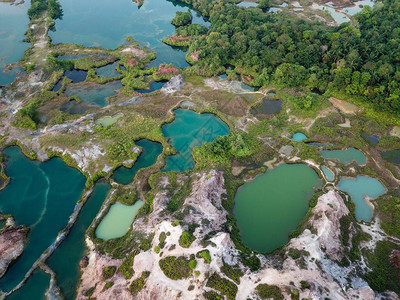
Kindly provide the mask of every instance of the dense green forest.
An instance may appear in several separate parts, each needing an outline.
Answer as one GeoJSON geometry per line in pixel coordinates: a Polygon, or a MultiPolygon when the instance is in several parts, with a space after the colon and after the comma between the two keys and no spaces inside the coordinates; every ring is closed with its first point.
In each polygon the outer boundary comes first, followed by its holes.
{"type": "Polygon", "coordinates": [[[56,0],[31,0],[31,6],[28,10],[28,15],[30,19],[34,19],[40,17],[43,12],[47,10],[48,14],[51,18],[56,19],[62,17],[62,9],[60,3],[56,0]]]}
{"type": "Polygon", "coordinates": [[[345,23],[338,27],[329,27],[317,22],[312,23],[284,14],[274,14],[258,8],[245,9],[228,0],[221,1],[203,0],[184,0],[211,20],[211,24],[207,36],[197,36],[192,39],[190,52],[200,52],[199,59],[194,69],[207,74],[222,72],[224,66],[233,65],[237,73],[250,75],[251,83],[256,86],[265,86],[270,84],[295,87],[302,86],[317,88],[322,91],[339,91],[371,103],[378,109],[400,113],[400,0],[392,0],[377,4],[374,9],[366,6],[362,12],[355,16],[352,23],[345,23]]]}

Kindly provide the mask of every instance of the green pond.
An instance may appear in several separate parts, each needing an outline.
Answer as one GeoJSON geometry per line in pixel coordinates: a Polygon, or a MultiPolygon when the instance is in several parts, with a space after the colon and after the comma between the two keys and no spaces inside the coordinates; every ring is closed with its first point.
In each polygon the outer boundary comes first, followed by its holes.
{"type": "Polygon", "coordinates": [[[143,206],[144,202],[139,200],[133,205],[129,206],[125,205],[121,203],[117,203],[111,206],[111,207],[107,214],[97,227],[96,232],[96,236],[104,240],[108,240],[121,237],[127,232],[140,208],[143,206]]]}
{"type": "Polygon", "coordinates": [[[27,13],[30,1],[25,1],[23,4],[15,5],[5,2],[0,2],[0,77],[0,85],[6,85],[12,83],[17,76],[17,71],[7,71],[5,65],[17,62],[23,57],[25,51],[29,45],[28,43],[24,43],[23,40],[25,38],[24,34],[28,28],[29,20],[27,13]]]}
{"type": "Polygon", "coordinates": [[[373,211],[372,207],[365,201],[365,196],[374,199],[386,193],[386,189],[385,188],[378,179],[372,177],[362,176],[358,176],[354,178],[345,177],[340,180],[338,187],[341,190],[346,192],[350,195],[352,200],[355,204],[355,208],[356,218],[359,220],[370,221],[372,217],[373,211]]]}
{"type": "Polygon", "coordinates": [[[360,151],[354,148],[349,148],[345,150],[323,150],[321,151],[321,155],[326,159],[336,159],[340,161],[341,163],[345,165],[350,163],[353,161],[360,165],[365,165],[366,163],[366,156],[360,151]]]}
{"type": "MultiPolygon", "coordinates": [[[[172,35],[176,28],[170,23],[177,11],[186,11],[189,6],[180,2],[153,0],[146,0],[140,8],[137,7],[136,1],[124,0],[89,0],[85,1],[75,0],[70,0],[61,2],[64,13],[62,20],[56,20],[55,31],[49,33],[54,43],[75,43],[80,45],[109,48],[113,49],[125,43],[125,39],[129,36],[133,36],[133,38],[157,52],[156,66],[162,63],[172,63],[178,67],[184,67],[189,66],[185,60],[186,50],[177,49],[164,44],[161,40],[168,35],[172,35]]],[[[205,25],[207,24],[196,12],[192,11],[193,19],[193,23],[205,25]]]]}
{"type": "Polygon", "coordinates": [[[115,92],[123,87],[120,80],[117,81],[112,81],[105,84],[97,84],[93,83],[84,85],[68,85],[65,91],[65,94],[70,97],[72,96],[76,96],[86,103],[103,107],[107,106],[109,104],[106,99],[106,98],[117,94],[115,92]]]}
{"type": "Polygon", "coordinates": [[[173,122],[162,126],[162,131],[165,137],[170,138],[170,143],[177,149],[178,154],[166,157],[166,165],[162,170],[166,172],[171,171],[183,171],[192,169],[194,166],[194,161],[192,155],[193,148],[200,146],[205,142],[212,142],[216,137],[229,134],[229,127],[216,115],[208,113],[200,114],[188,109],[178,109],[174,111],[175,115],[175,118],[173,122]]]}
{"type": "Polygon", "coordinates": [[[117,122],[118,119],[124,116],[122,115],[124,114],[120,113],[112,117],[111,116],[107,116],[100,119],[96,121],[96,124],[100,124],[104,127],[107,127],[112,125],[117,122]]]}
{"type": "Polygon", "coordinates": [[[156,162],[158,157],[162,152],[162,146],[160,143],[151,141],[143,139],[136,142],[136,145],[142,148],[140,155],[135,163],[132,168],[121,167],[116,170],[111,178],[115,181],[120,184],[127,184],[131,182],[136,174],[140,169],[145,168],[151,166],[156,162]]]}
{"type": "Polygon", "coordinates": [[[96,184],[92,193],[83,207],[76,222],[72,228],[70,233],[60,246],[56,250],[52,256],[47,260],[47,264],[57,273],[57,283],[61,290],[65,299],[75,299],[76,295],[76,287],[79,281],[80,273],[79,262],[86,252],[85,233],[88,228],[100,209],[109,192],[110,188],[109,184],[105,182],[100,182],[96,184]]]}
{"type": "Polygon", "coordinates": [[[9,269],[5,275],[0,281],[0,289],[9,291],[21,281],[32,265],[39,257],[55,240],[59,232],[65,227],[77,201],[78,201],[85,186],[85,177],[76,170],[69,167],[59,158],[55,158],[43,163],[36,161],[31,161],[22,154],[19,148],[15,147],[4,149],[6,173],[11,179],[5,189],[0,192],[0,209],[2,213],[14,215],[16,222],[30,227],[26,248],[21,256],[9,269]]]}
{"type": "Polygon", "coordinates": [[[32,274],[27,281],[24,286],[23,286],[5,299],[9,300],[46,300],[45,293],[49,287],[50,281],[50,276],[39,269],[36,269],[32,274]]]}
{"type": "Polygon", "coordinates": [[[285,244],[288,240],[288,235],[298,226],[308,210],[308,202],[314,193],[314,189],[321,187],[322,182],[314,170],[306,165],[302,164],[284,164],[266,172],[240,187],[235,196],[234,214],[237,220],[243,242],[252,249],[262,252],[269,252],[285,244]]]}

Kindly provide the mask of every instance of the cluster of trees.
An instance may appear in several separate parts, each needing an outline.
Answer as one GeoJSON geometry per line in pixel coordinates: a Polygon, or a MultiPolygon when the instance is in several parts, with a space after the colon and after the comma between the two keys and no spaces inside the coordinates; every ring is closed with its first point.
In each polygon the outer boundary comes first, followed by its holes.
{"type": "Polygon", "coordinates": [[[31,19],[35,19],[40,17],[44,11],[48,10],[48,17],[49,15],[52,19],[56,19],[62,17],[62,13],[63,13],[60,3],[56,0],[31,0],[31,6],[28,10],[28,15],[31,19]]]}
{"type": "MultiPolygon", "coordinates": [[[[203,0],[182,0],[191,4],[204,15],[209,17],[211,25],[206,36],[199,35],[192,39],[190,52],[201,50],[199,60],[196,64],[197,69],[217,72],[221,72],[221,66],[233,65],[238,73],[251,75],[253,79],[252,84],[259,86],[273,84],[296,87],[305,86],[323,91],[329,90],[340,91],[373,104],[375,108],[400,113],[400,0],[387,0],[376,4],[374,9],[367,7],[354,17],[353,23],[345,23],[337,27],[327,27],[318,22],[311,23],[285,14],[272,14],[258,8],[243,9],[230,0],[219,1],[203,0]]],[[[263,1],[262,6],[268,8],[268,1],[263,1]]]]}
{"type": "Polygon", "coordinates": [[[176,12],[176,16],[172,19],[171,24],[177,27],[182,26],[184,26],[190,24],[192,21],[192,15],[189,9],[188,10],[187,12],[176,12]]]}

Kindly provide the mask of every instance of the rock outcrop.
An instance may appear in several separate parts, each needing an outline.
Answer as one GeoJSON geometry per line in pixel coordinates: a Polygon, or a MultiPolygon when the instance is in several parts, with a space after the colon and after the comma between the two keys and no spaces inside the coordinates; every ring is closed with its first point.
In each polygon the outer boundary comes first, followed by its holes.
{"type": "Polygon", "coordinates": [[[26,241],[26,235],[28,231],[27,227],[19,226],[20,227],[8,226],[6,225],[4,229],[0,233],[0,279],[4,275],[10,263],[21,255],[24,249],[26,241]]]}

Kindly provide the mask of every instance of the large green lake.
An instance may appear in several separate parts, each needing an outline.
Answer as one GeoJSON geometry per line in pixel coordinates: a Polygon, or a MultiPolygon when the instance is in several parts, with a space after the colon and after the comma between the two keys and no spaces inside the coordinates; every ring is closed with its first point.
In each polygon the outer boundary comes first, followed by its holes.
{"type": "Polygon", "coordinates": [[[78,201],[85,186],[85,178],[80,172],[67,166],[61,159],[55,158],[43,163],[36,161],[31,161],[22,154],[19,148],[12,147],[4,150],[4,154],[7,159],[5,163],[6,167],[6,173],[11,179],[9,183],[4,190],[0,192],[0,209],[2,213],[14,215],[16,222],[30,227],[26,248],[21,256],[9,269],[5,275],[0,281],[0,289],[9,291],[23,279],[26,273],[46,248],[54,242],[58,233],[65,227],[77,201],[78,201]]]}
{"type": "Polygon", "coordinates": [[[192,155],[193,148],[200,146],[205,142],[212,142],[216,137],[229,134],[229,127],[216,115],[208,113],[200,114],[188,109],[178,109],[174,111],[175,115],[175,118],[173,122],[162,126],[162,132],[166,137],[170,138],[170,142],[178,152],[176,155],[166,157],[166,165],[163,169],[163,171],[183,171],[192,169],[194,166],[194,161],[192,155]]]}
{"type": "MultiPolygon", "coordinates": [[[[54,43],[75,43],[81,45],[109,48],[113,49],[123,44],[125,40],[128,36],[132,36],[143,45],[147,46],[157,52],[157,59],[155,64],[166,63],[172,63],[179,67],[184,67],[189,66],[185,60],[185,56],[187,52],[180,49],[174,48],[162,43],[161,39],[173,34],[175,27],[170,23],[177,11],[186,11],[189,6],[183,3],[171,1],[159,0],[146,0],[139,10],[135,1],[127,0],[88,0],[84,1],[76,0],[61,1],[64,14],[62,19],[56,21],[55,31],[49,33],[54,43]]],[[[193,23],[202,24],[206,24],[202,17],[192,11],[193,17],[193,23]]]]}
{"type": "Polygon", "coordinates": [[[0,2],[0,85],[6,85],[14,81],[16,74],[16,70],[7,72],[4,72],[6,69],[4,65],[17,62],[23,57],[25,51],[29,45],[28,43],[24,43],[23,40],[25,37],[24,35],[28,28],[29,20],[27,13],[30,1],[25,1],[23,4],[15,5],[5,2],[0,2]]]}
{"type": "Polygon", "coordinates": [[[316,172],[312,168],[302,164],[284,164],[266,172],[240,187],[235,196],[235,201],[234,214],[236,218],[240,229],[240,233],[244,243],[252,249],[262,252],[269,252],[285,244],[291,231],[295,230],[307,212],[309,199],[313,196],[315,188],[320,187],[322,183],[316,172]]]}

